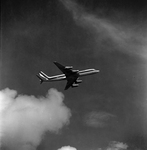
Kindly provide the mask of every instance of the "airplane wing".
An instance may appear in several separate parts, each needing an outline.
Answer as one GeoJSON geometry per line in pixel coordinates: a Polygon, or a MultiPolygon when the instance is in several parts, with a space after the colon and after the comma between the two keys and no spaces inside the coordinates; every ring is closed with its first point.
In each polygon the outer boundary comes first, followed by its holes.
{"type": "Polygon", "coordinates": [[[57,62],[54,62],[55,65],[67,76],[72,75],[70,74],[74,73],[74,70],[72,70],[72,66],[68,66],[66,67],[62,65],[57,62]]]}
{"type": "Polygon", "coordinates": [[[71,69],[74,67],[70,66],[64,66],[58,63],[59,62],[54,62],[54,64],[65,74],[67,81],[67,85],[66,83],[65,89],[66,91],[69,87],[73,86],[71,87],[77,87],[78,85],[79,84],[75,84],[78,83],[78,80],[77,80],[79,76],[78,71],[79,70],[75,70],[71,69]]]}
{"type": "Polygon", "coordinates": [[[67,90],[71,85],[72,87],[73,81],[72,83],[69,79],[69,82],[68,80],[64,90],[67,90]]]}
{"type": "Polygon", "coordinates": [[[67,83],[64,90],[66,90],[74,84],[77,79],[78,78],[75,78],[67,80],[67,83]]]}

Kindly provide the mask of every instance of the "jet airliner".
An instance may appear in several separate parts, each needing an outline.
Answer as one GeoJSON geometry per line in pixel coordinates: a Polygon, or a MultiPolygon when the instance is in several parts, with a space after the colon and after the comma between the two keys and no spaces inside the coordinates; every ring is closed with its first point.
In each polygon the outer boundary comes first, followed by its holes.
{"type": "Polygon", "coordinates": [[[39,79],[40,80],[40,84],[44,82],[51,82],[56,81],[67,80],[67,85],[66,83],[65,90],[66,90],[70,87],[77,87],[79,86],[79,82],[80,83],[83,81],[79,79],[79,77],[95,74],[99,72],[99,70],[93,69],[89,69],[78,71],[80,70],[75,70],[74,71],[73,66],[64,66],[55,61],[54,64],[60,69],[63,74],[59,75],[51,76],[46,75],[45,73],[41,71],[36,75],[39,79]]]}

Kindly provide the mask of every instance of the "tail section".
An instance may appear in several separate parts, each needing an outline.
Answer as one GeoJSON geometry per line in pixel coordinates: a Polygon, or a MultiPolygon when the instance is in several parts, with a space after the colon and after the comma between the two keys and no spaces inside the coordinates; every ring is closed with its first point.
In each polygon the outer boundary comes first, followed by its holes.
{"type": "Polygon", "coordinates": [[[46,82],[51,78],[44,73],[45,72],[40,71],[39,74],[35,75],[39,78],[40,81],[40,85],[41,84],[44,82],[46,82]]]}
{"type": "Polygon", "coordinates": [[[44,80],[37,74],[36,76],[39,78],[40,82],[40,84],[42,84],[44,80]]]}
{"type": "Polygon", "coordinates": [[[48,79],[51,78],[42,71],[40,71],[39,75],[44,77],[44,78],[48,79]]]}

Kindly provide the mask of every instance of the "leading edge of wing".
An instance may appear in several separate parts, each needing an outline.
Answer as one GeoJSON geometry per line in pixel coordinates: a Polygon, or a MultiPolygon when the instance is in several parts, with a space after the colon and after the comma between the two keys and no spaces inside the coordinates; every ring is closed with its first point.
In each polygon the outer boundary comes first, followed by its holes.
{"type": "Polygon", "coordinates": [[[67,68],[59,63],[55,61],[54,60],[54,64],[67,76],[68,76],[74,72],[72,70],[67,68]]]}
{"type": "Polygon", "coordinates": [[[54,64],[64,73],[65,73],[65,66],[62,65],[55,61],[54,60],[54,64]]]}

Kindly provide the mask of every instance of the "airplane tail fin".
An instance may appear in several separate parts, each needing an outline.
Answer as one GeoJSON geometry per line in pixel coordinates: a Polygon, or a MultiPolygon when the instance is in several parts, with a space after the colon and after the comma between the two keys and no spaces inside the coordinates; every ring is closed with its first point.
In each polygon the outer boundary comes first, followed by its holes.
{"type": "Polygon", "coordinates": [[[39,74],[35,75],[39,78],[40,82],[40,84],[41,84],[46,81],[47,81],[51,78],[44,73],[45,72],[40,71],[39,74]]]}
{"type": "Polygon", "coordinates": [[[39,75],[43,77],[48,80],[49,79],[51,78],[42,71],[40,71],[39,75]]]}
{"type": "Polygon", "coordinates": [[[42,84],[44,80],[37,74],[36,76],[39,78],[40,82],[40,84],[42,84]]]}

